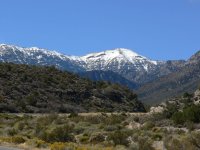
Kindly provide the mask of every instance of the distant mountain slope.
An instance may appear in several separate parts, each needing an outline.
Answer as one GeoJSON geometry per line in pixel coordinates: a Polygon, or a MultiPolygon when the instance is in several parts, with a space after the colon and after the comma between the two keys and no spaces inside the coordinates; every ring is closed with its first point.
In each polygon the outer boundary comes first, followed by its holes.
{"type": "Polygon", "coordinates": [[[55,112],[95,112],[99,111],[101,112],[106,111],[111,112],[115,111],[119,111],[138,112],[145,111],[143,104],[137,100],[137,95],[127,88],[114,84],[109,84],[105,82],[92,82],[88,80],[81,78],[76,75],[67,72],[63,72],[53,67],[40,67],[23,65],[19,65],[7,63],[0,63],[0,112],[23,112],[32,113],[55,112]]]}
{"type": "Polygon", "coordinates": [[[193,55],[186,63],[185,61],[184,65],[181,65],[179,69],[173,73],[157,79],[156,80],[141,87],[137,92],[138,93],[141,100],[148,103],[159,103],[175,96],[177,96],[181,95],[185,92],[193,92],[197,89],[200,84],[200,51],[193,55]]]}
{"type": "Polygon", "coordinates": [[[107,50],[102,52],[89,54],[85,56],[80,57],[76,56],[70,56],[64,55],[54,51],[50,51],[45,49],[41,49],[36,47],[28,48],[24,48],[16,46],[11,45],[1,44],[0,47],[0,62],[11,62],[21,64],[38,65],[55,66],[60,69],[78,73],[88,71],[93,71],[97,70],[104,71],[110,71],[114,72],[132,82],[139,84],[143,84],[153,80],[158,77],[173,72],[173,70],[168,69],[167,71],[165,70],[162,72],[159,71],[162,66],[165,66],[165,62],[160,62],[151,60],[132,51],[127,49],[120,48],[112,50],[107,50]]]}
{"type": "Polygon", "coordinates": [[[81,57],[81,58],[84,62],[85,63],[81,66],[85,68],[86,68],[87,71],[97,70],[108,71],[112,71],[116,73],[133,82],[142,83],[144,82],[142,81],[140,77],[149,73],[156,68],[159,62],[151,60],[132,51],[128,49],[120,48],[117,49],[104,51],[105,52],[94,53],[81,57]]]}
{"type": "Polygon", "coordinates": [[[92,71],[88,71],[79,73],[80,76],[83,77],[90,79],[94,81],[108,81],[112,83],[116,83],[121,85],[129,87],[131,89],[136,89],[138,85],[135,83],[130,81],[123,77],[118,74],[111,71],[103,71],[99,70],[96,70],[92,71]]]}
{"type": "Polygon", "coordinates": [[[185,91],[192,91],[197,88],[199,76],[198,77],[199,69],[199,53],[195,54],[190,60],[186,61],[182,60],[166,61],[156,61],[149,59],[134,52],[130,50],[122,48],[111,50],[107,50],[102,52],[89,54],[85,56],[80,57],[76,56],[69,56],[58,53],[54,51],[51,51],[34,47],[30,48],[24,48],[10,45],[0,44],[0,62],[11,62],[19,64],[24,64],[44,66],[55,66],[61,70],[65,70],[79,74],[85,77],[88,77],[93,80],[104,80],[124,85],[135,90],[140,87],[137,91],[142,100],[149,103],[157,103],[173,96],[181,94],[185,91]]]}
{"type": "Polygon", "coordinates": [[[73,72],[77,72],[84,71],[85,69],[76,64],[76,62],[72,60],[72,57],[67,56],[54,51],[50,51],[45,49],[36,48],[38,47],[24,48],[20,47],[11,45],[1,44],[0,47],[0,61],[3,62],[11,62],[19,64],[37,65],[46,66],[55,66],[60,69],[69,71],[73,72]]]}

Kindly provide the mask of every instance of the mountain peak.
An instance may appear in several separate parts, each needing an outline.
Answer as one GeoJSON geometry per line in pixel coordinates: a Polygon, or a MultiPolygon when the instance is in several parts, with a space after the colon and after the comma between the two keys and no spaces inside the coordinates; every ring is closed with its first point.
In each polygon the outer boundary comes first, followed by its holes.
{"type": "Polygon", "coordinates": [[[200,57],[200,51],[197,51],[194,55],[190,57],[188,62],[186,62],[190,64],[193,63],[199,63],[200,57]]]}
{"type": "Polygon", "coordinates": [[[141,58],[146,59],[146,58],[136,53],[129,49],[121,48],[115,48],[117,49],[110,50],[106,50],[102,52],[88,54],[88,55],[82,57],[83,60],[86,61],[90,59],[90,60],[95,59],[111,60],[116,59],[124,59],[130,61],[128,62],[132,62],[132,59],[135,59],[137,57],[139,59],[141,58]]]}
{"type": "MultiPolygon", "coordinates": [[[[140,55],[129,49],[121,48],[115,48],[117,49],[102,51],[104,52],[92,53],[82,57],[80,57],[83,62],[85,63],[84,66],[87,70],[110,70],[114,71],[126,68],[125,70],[143,70],[148,71],[148,70],[156,65],[157,65],[157,61],[153,61],[145,57],[140,55]]],[[[122,70],[121,70],[122,72],[124,71],[122,70]]]]}
{"type": "Polygon", "coordinates": [[[140,56],[140,55],[133,51],[129,49],[123,48],[117,48],[112,51],[115,51],[119,52],[119,54],[123,55],[127,55],[137,57],[135,56],[140,56]]]}

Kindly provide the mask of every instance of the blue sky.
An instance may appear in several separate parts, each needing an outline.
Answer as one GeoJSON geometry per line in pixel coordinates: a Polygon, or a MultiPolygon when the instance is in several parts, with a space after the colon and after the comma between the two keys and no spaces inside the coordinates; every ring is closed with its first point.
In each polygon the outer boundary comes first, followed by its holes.
{"type": "Polygon", "coordinates": [[[25,47],[35,46],[59,51],[66,54],[77,55],[83,55],[92,52],[96,52],[108,49],[118,48],[120,47],[132,49],[138,53],[153,59],[163,60],[172,59],[186,59],[200,49],[200,0],[0,0],[0,43],[12,44],[25,47]]]}

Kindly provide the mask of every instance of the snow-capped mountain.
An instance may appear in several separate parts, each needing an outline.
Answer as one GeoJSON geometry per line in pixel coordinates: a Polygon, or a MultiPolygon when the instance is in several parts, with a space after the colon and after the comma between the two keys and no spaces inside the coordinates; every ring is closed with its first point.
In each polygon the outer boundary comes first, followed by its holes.
{"type": "Polygon", "coordinates": [[[130,69],[130,70],[134,68],[136,70],[144,70],[148,71],[151,67],[157,65],[157,61],[153,61],[132,51],[128,49],[120,48],[117,49],[104,51],[104,52],[89,54],[85,56],[81,57],[81,61],[82,59],[85,63],[85,65],[84,67],[88,70],[120,70],[125,67],[125,68],[130,69]]]}
{"type": "Polygon", "coordinates": [[[70,57],[59,53],[55,51],[51,51],[44,49],[36,48],[38,47],[24,48],[20,47],[11,45],[1,44],[0,47],[0,61],[3,62],[10,62],[22,64],[36,65],[51,66],[55,66],[60,69],[69,71],[76,72],[84,71],[84,68],[83,68],[78,65],[76,65],[76,62],[70,57]]]}
{"type": "MultiPolygon", "coordinates": [[[[161,67],[166,65],[166,62],[154,61],[138,54],[128,49],[119,48],[112,50],[107,50],[103,52],[89,54],[85,56],[72,56],[64,55],[55,51],[50,51],[45,49],[41,49],[36,47],[26,48],[10,45],[0,44],[0,62],[10,62],[24,64],[34,65],[38,65],[55,66],[60,69],[78,73],[83,72],[100,70],[98,71],[111,71],[118,74],[124,78],[132,82],[139,84],[143,84],[163,75],[165,75],[173,71],[169,67],[168,69],[168,64],[162,72],[159,71],[161,67]]],[[[176,66],[175,69],[172,67],[176,71],[176,66]]]]}
{"type": "Polygon", "coordinates": [[[81,57],[80,57],[83,63],[79,64],[88,71],[97,70],[108,71],[112,71],[119,74],[129,80],[135,82],[139,83],[143,83],[143,80],[140,80],[140,77],[145,75],[151,72],[157,67],[160,62],[151,60],[132,51],[128,49],[120,48],[116,48],[118,49],[104,51],[104,52],[88,54],[88,55],[81,57]]]}

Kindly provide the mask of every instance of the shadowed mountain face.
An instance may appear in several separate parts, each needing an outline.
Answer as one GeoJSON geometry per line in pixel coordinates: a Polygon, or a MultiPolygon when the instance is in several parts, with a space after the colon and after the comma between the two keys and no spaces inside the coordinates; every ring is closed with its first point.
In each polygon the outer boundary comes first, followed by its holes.
{"type": "Polygon", "coordinates": [[[41,113],[58,112],[62,113],[67,112],[105,112],[123,111],[132,112],[141,112],[145,111],[143,104],[137,100],[137,95],[127,88],[115,84],[111,84],[106,82],[93,82],[89,80],[81,78],[78,76],[68,72],[63,72],[53,67],[40,67],[6,63],[0,63],[0,112],[16,112],[37,113],[41,113]]]}
{"type": "Polygon", "coordinates": [[[140,88],[137,92],[138,93],[141,100],[148,103],[159,103],[175,96],[179,96],[183,94],[185,92],[193,92],[199,87],[200,83],[200,52],[197,52],[196,54],[191,57],[188,61],[183,64],[185,65],[181,65],[179,69],[173,73],[171,73],[167,75],[157,79],[156,80],[145,85],[140,88]]]}
{"type": "Polygon", "coordinates": [[[136,83],[132,82],[118,74],[111,71],[105,71],[97,70],[95,70],[93,71],[82,72],[78,74],[82,77],[84,77],[90,79],[94,81],[107,81],[112,83],[116,83],[121,85],[129,87],[131,89],[135,89],[139,86],[136,83]]]}

